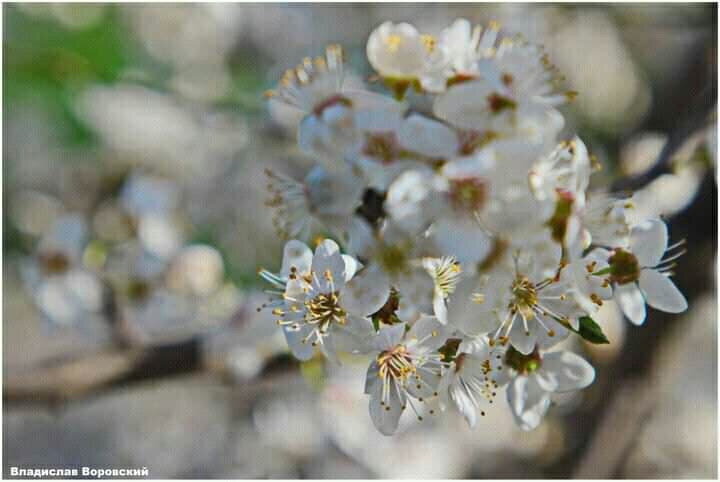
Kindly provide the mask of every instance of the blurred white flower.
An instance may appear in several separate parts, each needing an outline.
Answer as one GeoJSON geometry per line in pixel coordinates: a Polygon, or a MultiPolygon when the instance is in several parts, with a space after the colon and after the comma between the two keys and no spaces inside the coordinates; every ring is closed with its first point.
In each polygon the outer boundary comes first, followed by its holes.
{"type": "Polygon", "coordinates": [[[25,261],[21,267],[21,273],[28,290],[32,295],[37,306],[51,327],[75,327],[81,331],[94,329],[106,321],[104,311],[104,288],[98,276],[83,265],[82,255],[87,241],[87,227],[83,218],[77,214],[66,214],[59,217],[43,235],[39,242],[35,256],[25,261]]]}

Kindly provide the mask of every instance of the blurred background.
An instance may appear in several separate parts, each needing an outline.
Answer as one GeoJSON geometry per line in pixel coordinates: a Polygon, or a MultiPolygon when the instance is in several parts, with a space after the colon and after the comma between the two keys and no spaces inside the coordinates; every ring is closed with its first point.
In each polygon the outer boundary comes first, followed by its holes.
{"type": "Polygon", "coordinates": [[[3,73],[3,423],[4,475],[15,467],[148,468],[151,477],[307,478],[523,478],[528,477],[713,478],[717,476],[717,363],[716,308],[717,4],[503,5],[111,4],[4,4],[3,73]],[[432,33],[461,16],[481,24],[498,19],[506,33],[518,33],[543,44],[579,99],[566,109],[568,135],[578,132],[604,167],[593,182],[637,194],[639,211],[668,218],[673,242],[686,238],[688,251],[676,269],[676,280],[691,308],[679,317],[651,311],[643,327],[631,327],[608,302],[598,319],[612,343],[604,346],[570,346],[591,359],[597,370],[597,381],[582,393],[558,399],[540,428],[527,434],[515,427],[506,406],[495,407],[473,431],[453,412],[431,421],[404,420],[400,435],[383,438],[371,425],[362,388],[366,360],[331,367],[316,359],[300,365],[290,357],[275,323],[255,310],[265,299],[257,268],[278,269],[282,243],[273,228],[263,173],[268,166],[298,178],[313,164],[296,149],[293,131],[298,119],[261,96],[288,67],[338,41],[347,48],[349,63],[362,78],[370,75],[363,46],[371,30],[384,20],[409,21],[432,33]]]}

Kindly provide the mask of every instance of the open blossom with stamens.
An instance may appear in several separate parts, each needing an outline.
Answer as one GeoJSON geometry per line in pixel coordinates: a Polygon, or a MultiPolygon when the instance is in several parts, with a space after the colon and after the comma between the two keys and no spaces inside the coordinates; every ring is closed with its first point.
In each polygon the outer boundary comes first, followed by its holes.
{"type": "Polygon", "coordinates": [[[373,119],[385,117],[389,112],[398,112],[404,109],[402,105],[387,97],[347,85],[344,70],[344,56],[341,46],[331,45],[327,47],[325,56],[313,59],[307,58],[295,68],[286,71],[277,89],[268,94],[301,111],[305,115],[298,129],[298,140],[301,148],[307,151],[318,155],[329,164],[336,162],[338,157],[342,157],[344,147],[353,144],[357,136],[356,128],[361,128],[373,119]]]}
{"type": "MultiPolygon", "coordinates": [[[[438,396],[437,388],[441,378],[442,367],[446,365],[437,349],[442,346],[450,333],[448,329],[434,318],[425,316],[414,323],[410,329],[406,330],[406,324],[402,323],[381,328],[370,343],[377,354],[368,369],[366,380],[365,391],[370,397],[369,409],[371,418],[377,429],[385,435],[391,435],[396,431],[401,415],[409,406],[418,418],[422,420],[420,404],[438,396]]],[[[430,415],[436,413],[434,408],[429,410],[430,415]]]]}
{"type": "Polygon", "coordinates": [[[325,227],[338,236],[346,236],[351,230],[355,213],[360,204],[364,185],[356,182],[352,174],[348,169],[333,171],[329,171],[321,166],[315,166],[308,174],[302,182],[267,169],[266,174],[268,180],[267,189],[271,195],[265,204],[275,210],[273,223],[279,235],[284,238],[297,238],[307,240],[313,231],[319,227],[325,227]]]}
{"type": "Polygon", "coordinates": [[[472,129],[481,126],[498,133],[512,133],[518,126],[519,120],[523,118],[543,119],[551,112],[555,111],[554,106],[564,103],[573,97],[573,93],[555,94],[555,74],[544,53],[540,48],[521,39],[504,38],[500,43],[492,57],[483,59],[478,63],[478,77],[469,76],[462,81],[452,85],[435,99],[433,110],[436,116],[458,127],[472,129]]]}
{"type": "MultiPolygon", "coordinates": [[[[574,296],[574,288],[568,274],[559,263],[555,274],[548,277],[547,268],[525,256],[518,256],[514,272],[504,272],[496,278],[487,278],[483,287],[474,295],[478,308],[478,316],[489,316],[497,323],[496,328],[489,333],[490,343],[510,344],[523,354],[528,354],[538,346],[545,348],[555,345],[569,335],[569,328],[578,329],[578,318],[584,313],[574,296]]],[[[471,333],[472,327],[463,327],[471,333]]]]}
{"type": "Polygon", "coordinates": [[[477,221],[477,216],[486,206],[490,198],[492,186],[491,167],[494,161],[493,151],[487,150],[467,157],[457,158],[445,163],[435,172],[430,169],[407,171],[390,186],[387,203],[388,215],[399,223],[419,227],[433,225],[431,236],[443,254],[456,256],[461,263],[475,263],[482,259],[487,253],[488,246],[486,232],[477,221]]]}
{"type": "Polygon", "coordinates": [[[412,169],[420,169],[453,155],[457,147],[457,138],[455,132],[444,124],[417,114],[411,114],[406,117],[388,115],[383,121],[368,125],[350,158],[360,168],[369,186],[384,192],[395,178],[402,173],[412,169]]]}
{"type": "Polygon", "coordinates": [[[283,273],[288,279],[263,272],[264,277],[280,288],[284,284],[282,299],[277,299],[268,306],[278,318],[277,322],[283,329],[290,347],[297,358],[305,360],[313,356],[316,346],[329,358],[336,359],[337,349],[349,351],[362,350],[364,340],[372,333],[373,327],[367,316],[377,311],[385,302],[389,293],[362,274],[355,276],[359,265],[354,259],[341,255],[337,244],[330,240],[323,240],[311,257],[308,248],[297,241],[291,241],[286,252],[289,267],[284,264],[283,273]]]}
{"type": "Polygon", "coordinates": [[[595,372],[592,366],[585,360],[574,353],[563,351],[544,353],[536,349],[525,355],[510,346],[502,357],[504,368],[494,380],[501,386],[507,385],[507,400],[516,422],[522,430],[532,430],[538,426],[550,407],[552,393],[572,392],[587,387],[594,380],[595,372]]]}
{"type": "Polygon", "coordinates": [[[661,311],[672,313],[684,312],[688,307],[686,299],[670,279],[670,275],[676,259],[682,255],[684,251],[672,252],[683,245],[683,241],[668,247],[668,238],[667,227],[662,220],[652,219],[632,227],[628,245],[610,250],[599,248],[593,251],[595,255],[607,261],[607,268],[599,267],[595,275],[603,277],[605,283],[613,286],[613,297],[629,320],[633,323],[639,325],[645,321],[646,315],[645,304],[661,311]]]}
{"type": "Polygon", "coordinates": [[[471,428],[476,426],[478,410],[481,416],[485,416],[485,408],[492,404],[497,394],[498,384],[496,379],[503,368],[502,359],[505,349],[498,346],[491,347],[485,337],[479,337],[463,340],[457,339],[458,345],[457,351],[450,366],[446,369],[438,389],[440,400],[440,408],[446,410],[451,402],[463,416],[471,428]]]}
{"type": "Polygon", "coordinates": [[[633,209],[633,202],[629,199],[618,198],[601,194],[596,194],[589,197],[585,206],[578,214],[583,239],[587,247],[591,244],[602,246],[622,246],[627,245],[631,228],[628,218],[628,210],[633,209]]]}
{"type": "Polygon", "coordinates": [[[417,233],[404,231],[393,223],[386,221],[383,227],[373,235],[357,254],[361,258],[366,262],[365,274],[377,286],[385,290],[395,289],[401,294],[397,313],[400,318],[408,322],[413,322],[423,313],[432,313],[432,299],[434,291],[432,279],[422,266],[422,259],[437,251],[431,242],[417,233]]]}
{"type": "Polygon", "coordinates": [[[573,140],[560,142],[553,151],[539,159],[532,168],[528,177],[530,186],[535,196],[539,200],[552,199],[558,190],[571,193],[579,206],[583,206],[585,201],[585,192],[588,186],[591,173],[591,163],[587,148],[580,138],[576,136],[573,140]]]}

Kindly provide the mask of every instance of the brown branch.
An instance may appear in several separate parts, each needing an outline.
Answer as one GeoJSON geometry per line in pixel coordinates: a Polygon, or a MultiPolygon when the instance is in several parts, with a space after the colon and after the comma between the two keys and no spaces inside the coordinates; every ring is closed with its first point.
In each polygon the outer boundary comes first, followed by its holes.
{"type": "Polygon", "coordinates": [[[194,372],[202,368],[199,339],[192,339],[175,344],[146,348],[131,348],[111,347],[106,350],[76,357],[49,361],[36,367],[4,374],[3,401],[10,404],[25,403],[56,404],[71,399],[86,397],[101,390],[118,388],[142,380],[152,378],[156,379],[194,372]]]}

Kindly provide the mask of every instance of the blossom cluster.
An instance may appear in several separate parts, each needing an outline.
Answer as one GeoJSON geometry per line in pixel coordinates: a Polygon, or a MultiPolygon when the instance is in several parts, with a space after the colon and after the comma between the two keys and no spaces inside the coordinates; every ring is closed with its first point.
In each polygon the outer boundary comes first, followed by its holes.
{"type": "Polygon", "coordinates": [[[305,361],[319,354],[334,362],[347,354],[371,356],[365,384],[371,420],[382,434],[394,434],[403,413],[412,411],[420,419],[444,409],[457,409],[472,427],[503,389],[516,423],[524,430],[536,428],[550,407],[552,394],[588,387],[596,375],[592,366],[577,354],[552,349],[572,334],[593,343],[608,343],[593,316],[606,300],[614,299],[631,322],[638,325],[646,319],[646,305],[674,314],[686,310],[686,300],[670,279],[676,258],[682,254],[682,242],[668,246],[668,228],[662,219],[635,219],[632,197],[589,190],[590,176],[600,167],[579,137],[561,138],[566,123],[558,108],[577,94],[561,90],[562,79],[542,49],[518,36],[504,36],[495,22],[482,29],[461,18],[440,32],[422,33],[410,24],[385,22],[374,30],[367,41],[367,59],[391,95],[376,93],[350,79],[340,46],[328,46],[325,56],[306,60],[286,73],[270,98],[301,111],[297,134],[300,149],[318,162],[302,181],[268,170],[269,205],[275,212],[274,222],[286,242],[280,272],[259,271],[271,286],[269,302],[262,307],[273,312],[295,357],[305,361]],[[314,251],[304,242],[312,238],[318,243],[314,251]]]}
{"type": "Polygon", "coordinates": [[[83,210],[64,205],[62,200],[38,191],[26,191],[20,199],[32,206],[55,206],[45,225],[33,231],[34,254],[23,259],[19,270],[26,288],[49,330],[72,329],[85,334],[88,339],[102,341],[110,337],[125,345],[149,346],[181,341],[224,325],[239,304],[239,292],[233,284],[225,281],[225,266],[220,252],[212,245],[189,241],[181,207],[182,191],[179,185],[169,179],[138,169],[133,169],[97,180],[98,192],[83,210]]]}

